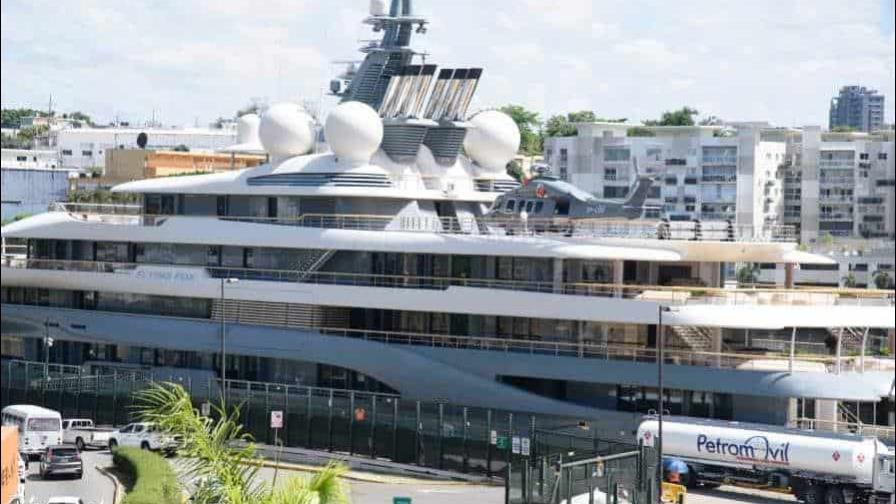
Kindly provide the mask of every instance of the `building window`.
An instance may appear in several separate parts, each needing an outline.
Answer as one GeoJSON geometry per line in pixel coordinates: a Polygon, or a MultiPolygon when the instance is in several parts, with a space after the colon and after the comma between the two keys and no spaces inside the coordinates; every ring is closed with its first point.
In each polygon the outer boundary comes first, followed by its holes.
{"type": "Polygon", "coordinates": [[[887,160],[888,158],[888,154],[885,152],[880,152],[882,153],[878,153],[878,160],[887,160]]]}
{"type": "Polygon", "coordinates": [[[26,162],[27,160],[27,156],[16,156],[16,161],[19,162],[26,162]]]}
{"type": "Polygon", "coordinates": [[[82,156],[88,157],[92,157],[93,153],[91,150],[82,150],[82,156]]]}
{"type": "Polygon", "coordinates": [[[62,151],[62,155],[65,156],[71,156],[72,154],[72,150],[70,149],[63,149],[62,151]]]}
{"type": "Polygon", "coordinates": [[[665,179],[665,185],[669,186],[670,185],[675,186],[673,185],[677,185],[677,177],[675,176],[667,176],[665,179]]]}
{"type": "Polygon", "coordinates": [[[560,161],[565,163],[568,159],[568,152],[566,148],[561,148],[560,151],[560,161]]]}

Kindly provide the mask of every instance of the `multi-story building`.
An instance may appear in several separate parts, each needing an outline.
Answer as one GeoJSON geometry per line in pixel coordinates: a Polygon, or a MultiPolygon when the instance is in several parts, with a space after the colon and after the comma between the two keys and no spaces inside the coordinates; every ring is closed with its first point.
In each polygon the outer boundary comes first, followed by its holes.
{"type": "Polygon", "coordinates": [[[145,133],[147,138],[146,148],[159,150],[172,149],[182,146],[190,150],[213,151],[222,149],[235,143],[237,136],[236,128],[197,128],[175,129],[151,128],[74,128],[51,131],[51,143],[59,152],[63,167],[87,171],[103,172],[106,161],[106,151],[115,148],[138,148],[137,138],[141,133],[145,133]]]}
{"type": "Polygon", "coordinates": [[[51,203],[66,201],[70,184],[70,171],[61,169],[57,152],[49,150],[3,149],[0,153],[0,164],[2,195],[2,218],[3,222],[46,211],[51,203]]]}
{"type": "Polygon", "coordinates": [[[666,216],[672,220],[731,220],[740,225],[761,228],[780,224],[783,201],[781,166],[786,155],[784,139],[766,138],[760,125],[745,124],[730,128],[715,126],[645,127],[654,136],[628,136],[627,132],[633,125],[616,123],[577,123],[578,136],[546,139],[545,157],[558,176],[600,197],[609,198],[624,198],[638,173],[652,175],[657,179],[646,204],[662,206],[666,216]]]}
{"type": "Polygon", "coordinates": [[[882,128],[884,119],[884,97],[875,90],[869,89],[863,86],[852,85],[841,87],[839,95],[831,99],[829,117],[829,128],[832,130],[838,127],[846,127],[865,132],[872,132],[882,128]]]}
{"type": "Polygon", "coordinates": [[[872,134],[822,132],[821,128],[810,126],[786,132],[787,153],[784,172],[784,224],[798,226],[803,243],[811,243],[827,235],[836,237],[893,238],[896,227],[894,223],[894,183],[896,176],[894,165],[894,131],[877,132],[872,134]]]}

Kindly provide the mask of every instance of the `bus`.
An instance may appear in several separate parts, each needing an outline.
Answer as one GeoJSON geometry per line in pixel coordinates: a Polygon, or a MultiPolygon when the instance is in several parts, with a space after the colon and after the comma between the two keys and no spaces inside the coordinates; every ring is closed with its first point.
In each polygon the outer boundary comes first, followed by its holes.
{"type": "Polygon", "coordinates": [[[50,446],[62,444],[63,440],[62,421],[60,413],[56,411],[33,405],[11,405],[2,409],[2,426],[8,426],[17,427],[19,434],[19,452],[30,459],[41,455],[50,446]]]}

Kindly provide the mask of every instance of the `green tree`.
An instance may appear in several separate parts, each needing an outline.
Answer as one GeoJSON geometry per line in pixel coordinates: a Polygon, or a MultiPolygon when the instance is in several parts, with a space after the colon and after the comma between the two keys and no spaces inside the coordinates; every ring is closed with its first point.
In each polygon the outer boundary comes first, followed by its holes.
{"type": "Polygon", "coordinates": [[[94,124],[91,117],[87,114],[80,111],[76,111],[67,114],[67,117],[72,120],[80,122],[88,126],[93,126],[94,124]]]}
{"type": "Polygon", "coordinates": [[[507,174],[522,183],[526,177],[523,168],[517,160],[513,160],[508,163],[506,168],[507,174]]]}
{"type": "Polygon", "coordinates": [[[543,133],[545,138],[556,137],[568,137],[577,135],[577,130],[575,126],[571,124],[567,117],[562,115],[553,115],[545,123],[543,127],[543,133]]]}
{"type": "Polygon", "coordinates": [[[848,288],[857,288],[858,284],[857,278],[853,272],[849,272],[848,274],[843,276],[842,279],[843,287],[848,288]]]}
{"type": "Polygon", "coordinates": [[[758,264],[748,263],[740,267],[737,271],[737,282],[741,285],[752,285],[758,282],[758,277],[760,269],[758,264]]]}
{"type": "Polygon", "coordinates": [[[519,105],[510,104],[500,108],[500,110],[510,116],[517,125],[520,131],[521,140],[519,152],[528,155],[534,155],[542,153],[542,138],[540,130],[540,120],[538,112],[530,111],[519,105]]]}
{"type": "Polygon", "coordinates": [[[655,133],[648,128],[641,126],[635,126],[627,130],[627,136],[634,137],[655,137],[655,133]]]}
{"type": "Polygon", "coordinates": [[[18,131],[17,138],[22,148],[32,148],[35,146],[35,142],[40,138],[48,134],[49,128],[47,125],[37,125],[23,128],[18,131]]]}
{"type": "Polygon", "coordinates": [[[845,133],[854,132],[857,130],[854,127],[850,126],[843,125],[841,126],[837,126],[833,128],[831,128],[830,132],[841,132],[845,133]]]}
{"type": "Polygon", "coordinates": [[[598,119],[593,111],[587,110],[581,110],[583,111],[572,112],[568,112],[567,117],[568,121],[572,123],[580,122],[585,123],[590,122],[594,122],[598,121],[598,119]]]}
{"type": "Polygon", "coordinates": [[[11,109],[3,108],[0,112],[0,122],[3,128],[8,128],[17,129],[21,127],[21,122],[23,118],[37,116],[42,116],[46,115],[45,112],[29,108],[21,108],[11,109]]]}
{"type": "Polygon", "coordinates": [[[180,384],[162,383],[137,393],[135,411],[142,421],[155,423],[162,431],[178,436],[183,440],[179,450],[188,476],[199,484],[190,501],[199,504],[312,504],[348,504],[348,498],[340,478],[346,471],[344,466],[331,464],[311,479],[298,477],[290,479],[282,489],[276,489],[259,480],[256,449],[251,436],[242,430],[239,407],[228,410],[223,404],[213,406],[215,419],[202,416],[194,407],[190,394],[180,384]]]}
{"type": "Polygon", "coordinates": [[[687,106],[685,106],[680,109],[671,111],[665,111],[658,121],[649,120],[644,122],[645,125],[652,126],[692,126],[695,124],[694,117],[699,114],[698,110],[687,106]]]}
{"type": "Polygon", "coordinates": [[[873,273],[872,279],[874,283],[877,288],[882,290],[887,289],[893,289],[894,286],[893,279],[888,271],[879,269],[873,273]]]}

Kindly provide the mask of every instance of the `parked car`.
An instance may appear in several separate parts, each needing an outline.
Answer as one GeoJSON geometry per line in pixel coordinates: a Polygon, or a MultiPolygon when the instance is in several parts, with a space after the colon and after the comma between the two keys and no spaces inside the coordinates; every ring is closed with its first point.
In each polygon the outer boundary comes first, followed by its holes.
{"type": "Polygon", "coordinates": [[[69,473],[74,474],[79,480],[83,474],[83,462],[76,446],[72,445],[55,445],[47,448],[40,461],[40,476],[45,479],[52,474],[69,473]]]}
{"type": "Polygon", "coordinates": [[[89,419],[64,419],[62,422],[63,434],[63,442],[67,444],[73,444],[77,446],[79,451],[83,451],[88,447],[101,449],[107,447],[110,434],[116,430],[112,428],[107,428],[95,427],[93,421],[89,419]]]}
{"type": "Polygon", "coordinates": [[[176,450],[179,444],[178,440],[175,437],[159,431],[156,425],[151,423],[138,422],[129,424],[109,434],[108,445],[110,449],[114,449],[119,446],[140,448],[146,450],[172,452],[176,450]]]}

